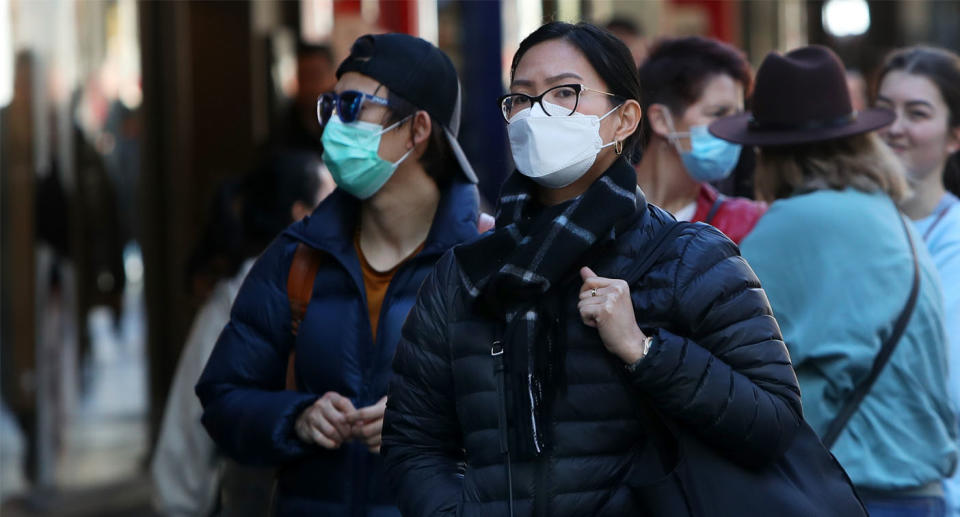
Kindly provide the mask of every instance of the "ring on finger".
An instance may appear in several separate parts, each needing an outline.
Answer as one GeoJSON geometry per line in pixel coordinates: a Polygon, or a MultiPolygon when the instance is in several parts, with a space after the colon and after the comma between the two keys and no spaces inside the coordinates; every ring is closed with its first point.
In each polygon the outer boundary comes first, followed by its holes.
{"type": "Polygon", "coordinates": [[[593,288],[592,290],[591,288],[591,297],[595,297],[599,295],[598,294],[597,288],[593,288]]]}

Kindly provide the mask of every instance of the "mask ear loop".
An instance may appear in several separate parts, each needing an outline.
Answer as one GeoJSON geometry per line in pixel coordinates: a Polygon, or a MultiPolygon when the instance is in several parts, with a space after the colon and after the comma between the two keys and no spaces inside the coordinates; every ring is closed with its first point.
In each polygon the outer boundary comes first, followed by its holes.
{"type": "Polygon", "coordinates": [[[691,136],[689,131],[687,132],[677,132],[670,112],[668,108],[663,111],[667,125],[671,132],[667,134],[667,139],[677,152],[677,153],[682,155],[684,152],[681,147],[679,140],[682,138],[688,138],[691,136]]]}
{"type": "MultiPolygon", "coordinates": [[[[622,152],[622,141],[614,141],[607,144],[601,145],[600,150],[610,146],[615,146],[615,153],[619,156],[622,152]]],[[[612,113],[624,105],[624,102],[609,111],[601,117],[600,117],[598,121],[602,121],[604,119],[612,113]]]]}
{"type": "Polygon", "coordinates": [[[415,115],[408,115],[408,116],[381,130],[376,136],[380,136],[392,130],[401,125],[415,115]]]}
{"type": "MultiPolygon", "coordinates": [[[[414,116],[415,114],[405,117],[384,129],[378,134],[378,136],[386,133],[392,130],[401,125],[406,121],[414,116]]],[[[400,159],[392,163],[393,167],[398,167],[402,162],[408,158],[415,148],[416,147],[411,147],[407,152],[402,155],[400,159]]]]}

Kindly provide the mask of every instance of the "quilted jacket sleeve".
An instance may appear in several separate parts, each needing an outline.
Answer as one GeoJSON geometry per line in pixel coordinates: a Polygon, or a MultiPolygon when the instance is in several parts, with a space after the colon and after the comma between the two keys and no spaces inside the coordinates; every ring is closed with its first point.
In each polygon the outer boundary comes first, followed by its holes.
{"type": "Polygon", "coordinates": [[[646,392],[661,411],[696,430],[703,440],[743,463],[760,464],[777,459],[789,446],[802,422],[802,411],[798,383],[777,323],[759,281],[734,244],[713,228],[697,225],[690,229],[696,234],[680,236],[681,258],[676,270],[673,313],[678,315],[676,334],[660,328],[652,349],[634,373],[633,382],[646,392]]]}
{"type": "Polygon", "coordinates": [[[404,325],[393,363],[394,373],[390,386],[382,438],[382,450],[388,477],[398,495],[398,503],[403,515],[431,516],[455,514],[461,490],[460,464],[463,460],[462,446],[455,406],[450,352],[446,336],[447,302],[443,293],[455,280],[450,278],[455,264],[452,253],[448,252],[424,282],[414,306],[404,325]]]}
{"type": "Polygon", "coordinates": [[[300,412],[317,400],[317,395],[284,390],[286,363],[292,340],[290,329],[291,314],[286,289],[286,280],[296,243],[282,236],[272,244],[256,262],[243,284],[231,311],[230,320],[220,335],[195,390],[204,408],[202,423],[222,451],[239,462],[251,465],[279,465],[315,450],[298,439],[293,431],[294,423],[300,412]]]}

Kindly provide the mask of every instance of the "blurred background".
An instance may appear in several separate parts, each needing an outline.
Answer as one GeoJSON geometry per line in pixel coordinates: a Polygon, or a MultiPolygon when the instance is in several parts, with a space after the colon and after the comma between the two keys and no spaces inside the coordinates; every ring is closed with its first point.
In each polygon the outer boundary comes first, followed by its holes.
{"type": "Polygon", "coordinates": [[[627,42],[639,63],[656,37],[697,34],[714,37],[740,46],[756,66],[768,52],[817,42],[834,48],[850,68],[851,87],[865,103],[871,76],[886,50],[922,41],[960,51],[960,2],[927,0],[729,1],[687,0],[322,0],[229,2],[138,2],[134,0],[0,0],[0,381],[3,385],[0,427],[0,513],[7,515],[151,515],[147,466],[176,364],[193,316],[216,281],[232,273],[229,233],[215,230],[231,207],[224,187],[247,172],[271,142],[288,137],[290,123],[309,124],[315,96],[333,86],[333,70],[358,35],[396,30],[418,35],[437,44],[453,58],[464,86],[462,142],[480,177],[482,196],[493,201],[509,166],[505,130],[495,100],[502,92],[512,55],[520,40],[546,20],[587,21],[608,26],[627,42]]]}

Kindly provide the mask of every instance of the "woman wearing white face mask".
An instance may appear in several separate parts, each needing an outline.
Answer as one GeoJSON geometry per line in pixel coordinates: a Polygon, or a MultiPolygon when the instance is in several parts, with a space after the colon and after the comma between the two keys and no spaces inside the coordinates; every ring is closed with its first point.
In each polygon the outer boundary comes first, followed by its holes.
{"type": "Polygon", "coordinates": [[[766,210],[765,203],[720,195],[709,183],[728,177],[737,164],[742,146],[724,141],[709,134],[706,127],[717,118],[743,112],[744,98],[750,89],[752,80],[750,67],[740,51],[722,42],[699,37],[660,40],[639,70],[643,94],[644,123],[642,132],[644,147],[642,161],[636,166],[638,182],[650,202],[672,213],[680,220],[713,224],[737,244],[747,235],[766,210]]]}
{"type": "Polygon", "coordinates": [[[460,115],[460,87],[453,64],[444,53],[426,41],[402,33],[359,37],[338,70],[336,90],[320,97],[316,111],[323,131],[324,159],[338,187],[309,217],[285,230],[257,260],[236,299],[229,324],[223,330],[196,390],[204,406],[203,423],[221,450],[241,463],[278,467],[276,515],[301,515],[391,517],[399,514],[384,476],[379,444],[391,364],[402,322],[413,304],[419,285],[445,250],[476,235],[478,197],[474,174],[456,140],[460,115]]]}
{"type": "Polygon", "coordinates": [[[512,62],[510,93],[499,99],[517,168],[502,187],[495,230],[446,254],[425,281],[398,345],[383,432],[385,463],[404,515],[513,516],[645,515],[651,501],[633,495],[628,485],[629,474],[652,474],[663,468],[659,460],[639,453],[654,442],[655,425],[642,410],[645,399],[678,425],[698,430],[703,442],[727,455],[758,466],[778,459],[802,425],[799,390],[775,321],[756,278],[732,242],[707,225],[677,225],[669,214],[646,202],[627,157],[634,147],[641,115],[639,83],[629,49],[609,33],[591,25],[554,22],[541,27],[522,42],[512,62]]]}

